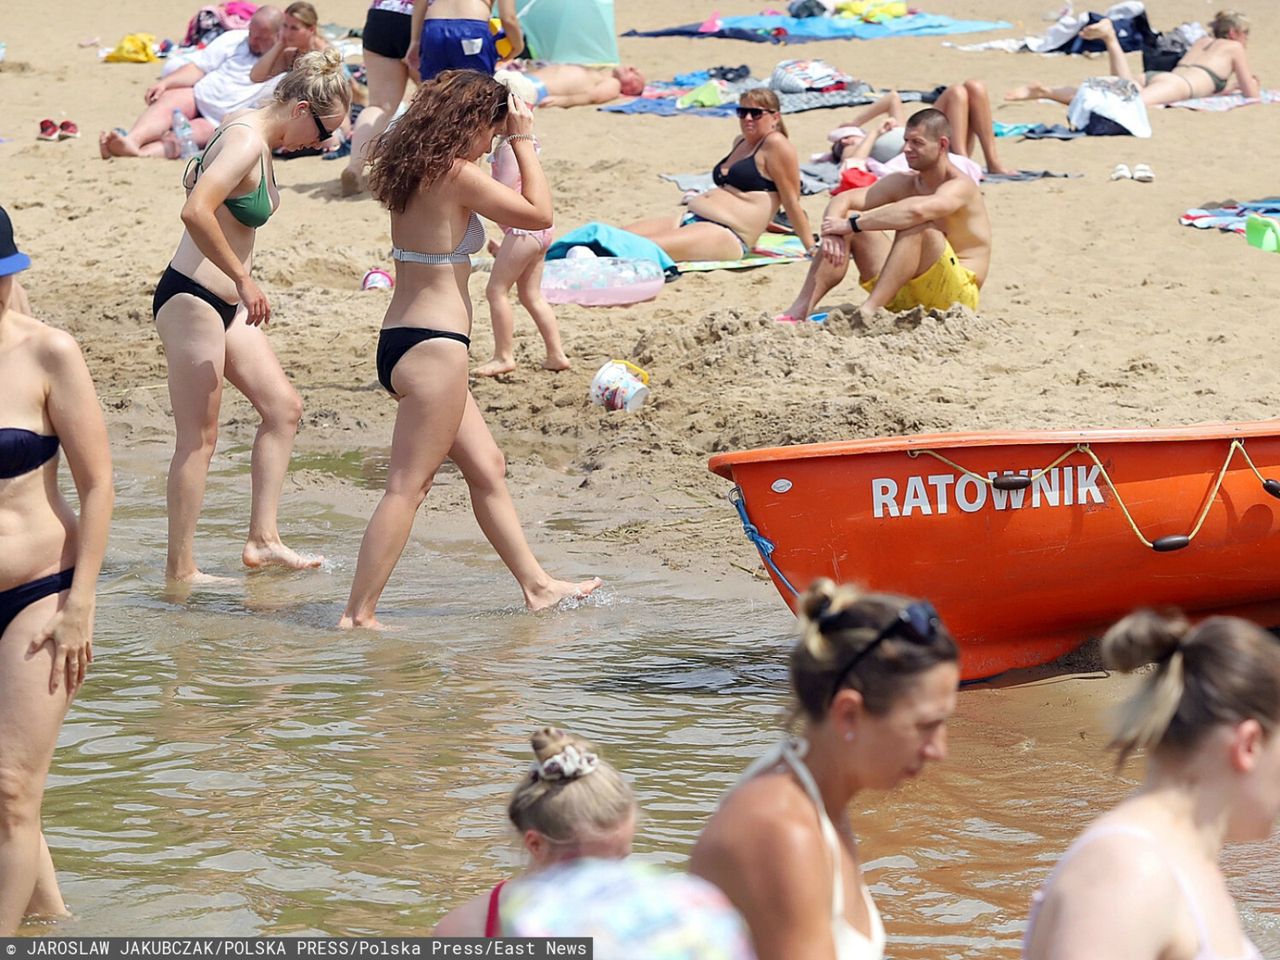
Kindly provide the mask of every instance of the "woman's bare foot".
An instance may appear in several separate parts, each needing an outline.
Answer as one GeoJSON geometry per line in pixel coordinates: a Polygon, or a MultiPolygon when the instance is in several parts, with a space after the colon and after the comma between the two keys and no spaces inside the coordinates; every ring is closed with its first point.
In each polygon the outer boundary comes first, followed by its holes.
{"type": "Polygon", "coordinates": [[[353,617],[346,613],[339,620],[338,628],[344,630],[357,629],[367,629],[379,631],[386,631],[390,629],[379,621],[374,616],[367,619],[353,617]]]}
{"type": "Polygon", "coordinates": [[[571,368],[571,363],[567,356],[561,354],[556,356],[549,355],[542,363],[542,369],[557,372],[567,370],[571,368]]]}
{"type": "Polygon", "coordinates": [[[246,567],[257,568],[269,566],[278,566],[296,570],[319,568],[323,562],[324,557],[299,554],[279,541],[272,542],[250,542],[246,544],[242,553],[242,560],[246,567]]]}
{"type": "Polygon", "coordinates": [[[1115,33],[1114,26],[1109,19],[1104,18],[1095,23],[1084,26],[1080,31],[1079,35],[1082,39],[1091,40],[1103,40],[1104,42],[1110,37],[1114,37],[1115,33]]]}
{"type": "Polygon", "coordinates": [[[1050,99],[1050,88],[1040,82],[1034,82],[1015,88],[1004,95],[1004,101],[1020,101],[1042,99],[1050,99]]]}
{"type": "Polygon", "coordinates": [[[581,599],[589,595],[601,586],[603,582],[598,576],[575,584],[565,581],[552,580],[538,589],[525,592],[526,606],[532,613],[553,607],[566,599],[572,598],[581,599]]]}
{"type": "Polygon", "coordinates": [[[1011,167],[999,162],[994,163],[988,163],[988,168],[987,172],[992,174],[1009,175],[1014,175],[1019,173],[1019,168],[1011,167]]]}
{"type": "Polygon", "coordinates": [[[99,142],[100,155],[102,159],[110,159],[112,155],[106,143],[112,131],[102,131],[99,136],[98,144],[99,142]]]}
{"type": "Polygon", "coordinates": [[[120,157],[141,157],[140,149],[125,136],[115,130],[107,132],[105,139],[105,146],[111,156],[120,157]]]}
{"type": "Polygon", "coordinates": [[[508,360],[504,360],[495,358],[490,361],[476,368],[474,372],[477,376],[492,377],[511,372],[515,370],[516,366],[514,359],[508,360]]]}

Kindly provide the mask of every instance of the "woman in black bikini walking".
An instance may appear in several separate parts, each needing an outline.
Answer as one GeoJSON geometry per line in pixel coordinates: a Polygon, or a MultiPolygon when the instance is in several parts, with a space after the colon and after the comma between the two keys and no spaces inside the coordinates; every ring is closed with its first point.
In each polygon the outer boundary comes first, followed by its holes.
{"type": "Polygon", "coordinates": [[[350,88],[337,50],[307,53],[276,87],[273,101],[265,107],[241,113],[220,127],[184,181],[190,193],[182,212],[185,233],[155,292],[152,311],[168,363],[170,396],[176,424],[176,442],[167,482],[168,534],[167,578],[186,583],[213,580],[198,570],[194,557],[194,537],[216,439],[224,376],[248,398],[263,419],[252,449],[251,521],[242,559],[246,566],[278,565],[298,569],[319,566],[320,559],[301,556],[282,543],[277,526],[277,509],[301,412],[301,400],[288,380],[261,327],[271,318],[268,299],[250,275],[257,228],[265,225],[279,204],[270,159],[271,150],[317,146],[341,124],[349,108],[350,88]]]}
{"type": "MultiPolygon", "coordinates": [[[[1195,42],[1171,71],[1151,71],[1142,78],[1133,78],[1111,22],[1103,19],[1082,29],[1080,35],[1086,39],[1102,40],[1106,45],[1111,73],[1119,78],[1133,80],[1141,89],[1141,99],[1148,107],[1237,91],[1249,99],[1260,96],[1261,85],[1249,66],[1246,50],[1249,36],[1249,24],[1244,16],[1233,11],[1220,11],[1211,23],[1212,37],[1203,37],[1195,42]],[[1233,75],[1236,81],[1234,85],[1230,82],[1233,75]]],[[[1031,83],[1009,92],[1004,98],[1009,101],[1044,99],[1070,104],[1076,93],[1077,87],[1050,88],[1041,83],[1031,83]]]]}
{"type": "Polygon", "coordinates": [[[92,659],[92,639],[98,574],[104,557],[113,502],[110,454],[105,424],[88,369],[73,337],[11,308],[15,275],[31,262],[14,244],[9,217],[0,207],[0,395],[0,785],[0,936],[12,936],[24,916],[58,917],[66,914],[50,853],[42,833],[40,811],[45,782],[63,719],[92,659]],[[58,452],[62,448],[80,500],[79,517],[58,489],[58,452]]]}
{"type": "Polygon", "coordinates": [[[467,386],[472,309],[467,289],[471,255],[483,247],[486,236],[477,214],[516,228],[541,231],[552,224],[551,195],[533,146],[531,111],[491,77],[473,70],[447,71],[421,86],[405,115],[373,144],[369,185],[372,194],[390,210],[397,280],[378,340],[377,369],[380,382],[398,402],[386,490],[365,531],[350,597],[339,625],[377,627],[376,605],[410,535],[413,520],[445,458],[456,463],[468,484],[473,508],[482,530],[518,582],[531,611],[550,607],[569,596],[585,596],[601,585],[598,577],[576,584],[551,578],[538,563],[525,540],[505,479],[505,462],[467,386]],[[503,131],[517,158],[524,192],[518,193],[493,180],[475,164],[503,131]]]}
{"type": "Polygon", "coordinates": [[[687,213],[647,219],[629,225],[626,229],[654,241],[675,260],[736,260],[747,254],[780,208],[784,208],[795,232],[809,247],[811,234],[808,220],[800,201],[799,159],[781,118],[779,101],[772,91],[762,87],[742,93],[737,110],[741,132],[728,154],[712,168],[715,188],[689,199],[687,213]]]}

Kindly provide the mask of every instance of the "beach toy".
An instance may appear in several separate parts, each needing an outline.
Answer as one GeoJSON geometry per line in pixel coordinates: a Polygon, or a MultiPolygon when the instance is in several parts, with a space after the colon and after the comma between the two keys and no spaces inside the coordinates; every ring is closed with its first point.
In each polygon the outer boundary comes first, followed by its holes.
{"type": "Polygon", "coordinates": [[[490,31],[495,41],[495,47],[500,59],[506,60],[512,56],[514,47],[507,38],[500,18],[495,17],[489,20],[490,31]]]}
{"type": "Polygon", "coordinates": [[[361,290],[384,289],[392,289],[394,285],[394,279],[388,271],[376,267],[368,270],[364,275],[361,285],[361,290]]]}
{"type": "Polygon", "coordinates": [[[573,303],[590,306],[623,305],[653,299],[663,287],[665,278],[661,267],[651,260],[596,257],[586,246],[571,248],[568,258],[546,261],[542,281],[542,290],[548,301],[554,304],[573,303]]]}
{"type": "Polygon", "coordinates": [[[627,361],[615,359],[603,365],[593,378],[589,392],[589,398],[594,405],[603,406],[609,410],[623,410],[633,412],[642,406],[649,393],[647,372],[627,361]]]}
{"type": "Polygon", "coordinates": [[[1245,235],[1248,244],[1265,252],[1280,252],[1280,221],[1270,218],[1250,213],[1246,221],[1245,235]]]}

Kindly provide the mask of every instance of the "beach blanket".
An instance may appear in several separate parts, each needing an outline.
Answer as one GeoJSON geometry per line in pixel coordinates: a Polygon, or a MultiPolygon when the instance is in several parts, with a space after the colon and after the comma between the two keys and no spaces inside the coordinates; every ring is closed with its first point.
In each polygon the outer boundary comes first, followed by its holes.
{"type": "Polygon", "coordinates": [[[797,237],[793,235],[766,234],[762,235],[751,253],[738,260],[712,261],[683,261],[676,264],[677,273],[705,272],[721,269],[746,269],[805,261],[807,258],[804,243],[797,237]]]}
{"type": "Polygon", "coordinates": [[[1145,43],[1154,41],[1154,34],[1147,21],[1144,4],[1135,0],[1128,0],[1113,5],[1102,13],[1066,14],[1061,17],[1040,36],[1027,36],[1020,38],[1007,38],[970,44],[946,42],[942,45],[969,52],[993,50],[1009,52],[1031,52],[1043,54],[1075,54],[1104,51],[1105,47],[1101,41],[1085,41],[1078,36],[1082,28],[1105,17],[1115,25],[1118,39],[1123,50],[1130,52],[1142,49],[1145,43]]]}
{"type": "Polygon", "coordinates": [[[1262,90],[1259,98],[1247,98],[1238,93],[1183,100],[1170,103],[1164,106],[1211,112],[1223,112],[1250,105],[1280,103],[1280,89],[1262,90]]]}
{"type": "Polygon", "coordinates": [[[1246,231],[1246,223],[1250,213],[1268,217],[1280,217],[1280,195],[1244,203],[1229,200],[1217,205],[1190,209],[1178,218],[1180,224],[1204,230],[1212,229],[1244,235],[1246,231]]]}
{"type": "Polygon", "coordinates": [[[1046,139],[1071,140],[1087,136],[1083,130],[1073,130],[1062,124],[1047,125],[1043,124],[1038,124],[1023,133],[1024,139],[1046,139]]]}
{"type": "Polygon", "coordinates": [[[984,183],[1022,182],[1033,181],[1049,178],[1081,178],[1083,174],[1048,171],[1050,170],[1019,170],[1015,173],[1004,174],[984,172],[984,183]]]}
{"type": "MultiPolygon", "coordinates": [[[[697,104],[681,107],[679,101],[684,95],[700,88],[711,79],[706,71],[679,75],[674,81],[655,81],[646,86],[644,96],[625,103],[606,104],[598,108],[604,112],[666,116],[688,116],[735,117],[738,98],[745,91],[769,86],[766,82],[756,79],[721,84],[719,95],[722,102],[715,105],[697,104]]],[[[828,91],[807,91],[800,93],[777,93],[782,114],[788,114],[820,109],[865,105],[874,102],[882,93],[863,81],[855,81],[845,89],[828,91]]],[[[944,90],[943,85],[927,90],[898,90],[902,102],[934,103],[944,90]]]]}
{"type": "Polygon", "coordinates": [[[652,31],[631,30],[621,35],[625,37],[650,37],[685,36],[698,38],[713,37],[777,43],[795,43],[836,39],[877,39],[896,36],[935,36],[1009,29],[1010,24],[1003,21],[958,20],[947,16],[918,13],[878,23],[868,23],[858,19],[817,17],[799,18],[777,15],[739,16],[718,18],[712,23],[694,23],[652,31]]]}
{"type": "Polygon", "coordinates": [[[570,248],[579,245],[589,247],[597,256],[630,259],[646,259],[658,263],[668,275],[674,271],[675,261],[653,241],[618,227],[598,222],[590,222],[564,235],[549,247],[545,256],[548,260],[562,259],[566,257],[570,248]]]}

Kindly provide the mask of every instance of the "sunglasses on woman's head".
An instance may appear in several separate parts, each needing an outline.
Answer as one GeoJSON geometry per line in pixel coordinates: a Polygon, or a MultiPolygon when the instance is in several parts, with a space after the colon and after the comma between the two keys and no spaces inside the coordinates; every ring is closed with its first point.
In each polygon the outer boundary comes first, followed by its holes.
{"type": "MultiPolygon", "coordinates": [[[[854,655],[849,663],[838,674],[832,687],[831,698],[835,697],[845,680],[861,660],[889,637],[897,636],[915,643],[928,644],[936,638],[940,620],[935,609],[928,600],[912,602],[903,608],[891,622],[882,628],[870,642],[854,655]]],[[[818,625],[821,632],[826,633],[836,630],[860,626],[860,617],[847,617],[853,610],[849,608],[829,617],[819,618],[818,625]]]]}
{"type": "Polygon", "coordinates": [[[314,106],[309,104],[308,108],[316,128],[319,140],[323,141],[327,140],[333,135],[333,131],[329,131],[325,126],[314,106]]]}
{"type": "Polygon", "coordinates": [[[739,106],[736,109],[737,118],[742,119],[750,118],[756,121],[766,114],[771,114],[775,112],[764,108],[739,106]]]}

